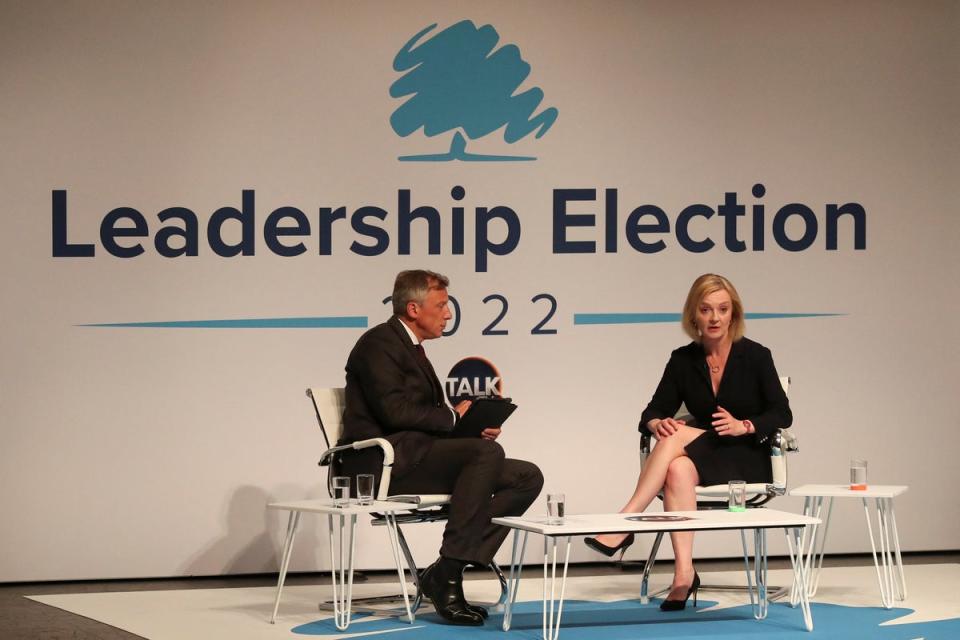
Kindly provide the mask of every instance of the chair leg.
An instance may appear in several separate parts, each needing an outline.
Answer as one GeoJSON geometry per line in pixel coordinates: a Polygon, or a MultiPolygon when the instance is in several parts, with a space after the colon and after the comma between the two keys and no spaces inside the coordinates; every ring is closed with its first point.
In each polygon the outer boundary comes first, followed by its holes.
{"type": "Polygon", "coordinates": [[[500,590],[500,597],[494,602],[471,601],[472,604],[495,610],[500,611],[505,609],[505,604],[509,595],[509,586],[508,581],[496,561],[492,561],[485,567],[493,573],[499,582],[500,590]]]}
{"type": "Polygon", "coordinates": [[[501,587],[501,593],[499,599],[493,606],[499,609],[505,604],[509,591],[507,580],[498,564],[497,564],[495,560],[488,565],[498,579],[501,587]]]}
{"type": "Polygon", "coordinates": [[[653,544],[648,558],[645,564],[641,587],[640,600],[641,604],[647,604],[649,601],[648,589],[649,585],[649,578],[651,570],[655,562],[658,551],[664,535],[663,531],[657,533],[655,540],[653,544]]]}

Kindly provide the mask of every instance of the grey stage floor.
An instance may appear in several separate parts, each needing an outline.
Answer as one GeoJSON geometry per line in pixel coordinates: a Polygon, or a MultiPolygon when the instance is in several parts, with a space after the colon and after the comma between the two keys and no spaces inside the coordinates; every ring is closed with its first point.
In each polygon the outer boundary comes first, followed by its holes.
{"type": "MultiPolygon", "coordinates": [[[[66,639],[77,640],[132,640],[140,637],[107,625],[52,607],[26,599],[26,595],[128,591],[228,588],[269,586],[277,583],[275,573],[249,576],[210,577],[177,579],[128,580],[0,584],[0,637],[4,640],[66,639]]],[[[611,575],[633,570],[639,571],[641,567],[622,567],[609,563],[592,563],[570,566],[570,576],[611,575]]],[[[960,551],[942,553],[913,553],[904,555],[904,564],[960,563],[960,551]]],[[[868,555],[828,556],[823,564],[827,567],[871,565],[873,559],[868,555]]],[[[697,561],[701,571],[737,570],[742,567],[742,559],[697,561]]],[[[287,585],[328,584],[326,574],[291,574],[287,580],[287,585]]],[[[393,581],[397,575],[392,571],[363,574],[371,581],[393,581]]],[[[789,568],[789,561],[785,559],[770,559],[770,569],[789,568]]],[[[671,562],[657,564],[653,572],[658,574],[670,572],[671,562]]],[[[489,572],[469,571],[466,578],[489,578],[489,572]]]]}

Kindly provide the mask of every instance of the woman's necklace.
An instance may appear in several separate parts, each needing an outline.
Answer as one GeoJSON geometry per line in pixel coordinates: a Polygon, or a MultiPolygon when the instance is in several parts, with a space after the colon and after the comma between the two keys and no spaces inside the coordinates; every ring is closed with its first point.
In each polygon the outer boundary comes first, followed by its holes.
{"type": "Polygon", "coordinates": [[[720,357],[719,355],[714,356],[715,360],[711,363],[711,356],[707,355],[706,359],[710,372],[715,374],[720,372],[725,363],[720,357]]]}
{"type": "Polygon", "coordinates": [[[709,367],[711,373],[719,373],[720,369],[720,365],[719,362],[716,364],[711,363],[709,358],[708,356],[707,360],[709,367]]]}

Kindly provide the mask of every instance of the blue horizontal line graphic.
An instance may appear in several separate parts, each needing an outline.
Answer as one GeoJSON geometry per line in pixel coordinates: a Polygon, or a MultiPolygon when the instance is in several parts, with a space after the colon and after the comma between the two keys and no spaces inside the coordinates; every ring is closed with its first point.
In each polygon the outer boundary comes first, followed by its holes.
{"type": "Polygon", "coordinates": [[[302,317],[280,318],[203,320],[167,321],[83,324],[75,326],[88,327],[133,328],[178,328],[247,329],[275,329],[279,328],[290,329],[343,328],[366,328],[368,324],[368,316],[333,316],[331,317],[302,317]]]}
{"type": "Polygon", "coordinates": [[[662,323],[679,321],[681,317],[681,313],[578,313],[574,315],[574,324],[627,324],[650,323],[662,323]]]}
{"type": "Polygon", "coordinates": [[[771,319],[794,318],[821,317],[834,317],[848,315],[844,313],[768,313],[757,312],[753,313],[745,313],[745,319],[771,319]]]}
{"type": "MultiPolygon", "coordinates": [[[[574,318],[574,325],[600,325],[623,324],[669,323],[681,321],[681,313],[575,313],[574,318]]],[[[752,320],[798,318],[842,316],[847,314],[839,313],[777,313],[756,312],[745,314],[745,320],[752,320]]]]}

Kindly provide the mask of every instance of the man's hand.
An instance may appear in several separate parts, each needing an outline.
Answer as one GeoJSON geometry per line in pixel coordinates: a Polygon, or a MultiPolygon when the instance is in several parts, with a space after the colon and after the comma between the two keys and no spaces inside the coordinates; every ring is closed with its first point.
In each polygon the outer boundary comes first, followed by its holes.
{"type": "Polygon", "coordinates": [[[457,404],[454,408],[458,415],[462,418],[473,402],[470,400],[463,400],[457,404]]]}
{"type": "Polygon", "coordinates": [[[497,427],[490,427],[483,430],[481,434],[481,438],[486,440],[490,440],[492,441],[497,439],[501,432],[501,428],[497,427]]]}

